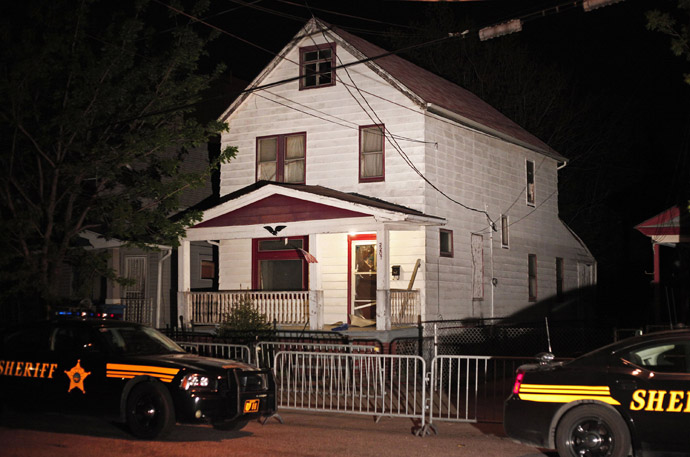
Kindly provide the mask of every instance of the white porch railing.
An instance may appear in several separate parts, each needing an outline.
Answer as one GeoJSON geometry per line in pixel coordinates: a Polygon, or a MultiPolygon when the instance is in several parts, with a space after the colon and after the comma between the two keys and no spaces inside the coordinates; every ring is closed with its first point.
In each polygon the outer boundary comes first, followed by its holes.
{"type": "Polygon", "coordinates": [[[219,324],[225,315],[229,313],[243,301],[249,300],[258,312],[266,315],[268,322],[288,325],[295,324],[300,325],[308,322],[309,310],[309,291],[253,291],[239,290],[237,291],[202,292],[184,292],[188,315],[188,319],[196,324],[219,324]]]}
{"type": "MultiPolygon", "coordinates": [[[[266,315],[268,321],[283,325],[302,325],[309,322],[309,291],[257,291],[237,290],[235,291],[203,292],[184,292],[188,319],[196,324],[204,325],[209,324],[219,324],[222,320],[224,315],[228,314],[244,300],[250,300],[257,311],[266,315]]],[[[391,321],[392,325],[415,324],[421,311],[420,290],[392,289],[390,294],[391,300],[391,321]]]]}
{"type": "Polygon", "coordinates": [[[421,304],[420,293],[418,289],[413,290],[401,289],[391,289],[391,322],[393,325],[400,324],[415,324],[419,315],[421,314],[421,304]]]}

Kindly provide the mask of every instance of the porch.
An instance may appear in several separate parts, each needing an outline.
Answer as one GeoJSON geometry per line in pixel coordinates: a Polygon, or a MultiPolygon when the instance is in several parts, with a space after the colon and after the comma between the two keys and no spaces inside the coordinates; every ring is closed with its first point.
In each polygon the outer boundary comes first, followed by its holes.
{"type": "MultiPolygon", "coordinates": [[[[263,291],[233,290],[231,291],[205,292],[186,291],[182,295],[183,315],[188,315],[189,323],[195,325],[217,325],[241,303],[248,301],[256,311],[266,316],[267,322],[280,326],[307,326],[312,329],[321,328],[323,320],[323,291],[263,291]]],[[[383,293],[390,297],[391,326],[415,325],[421,312],[421,295],[419,289],[410,290],[404,289],[391,289],[383,293]]]]}
{"type": "Polygon", "coordinates": [[[196,325],[216,325],[242,301],[248,301],[272,323],[281,326],[302,326],[311,330],[321,330],[334,322],[353,323],[361,317],[374,324],[377,331],[388,331],[393,326],[414,324],[423,312],[422,302],[425,298],[425,275],[420,266],[425,264],[427,227],[443,225],[445,220],[412,209],[359,195],[340,192],[318,186],[296,185],[268,182],[259,182],[221,198],[221,203],[205,210],[201,222],[187,229],[178,249],[178,290],[177,313],[184,322],[196,325]],[[217,248],[217,292],[196,291],[191,287],[192,267],[198,261],[189,248],[193,242],[211,244],[217,248]]]}

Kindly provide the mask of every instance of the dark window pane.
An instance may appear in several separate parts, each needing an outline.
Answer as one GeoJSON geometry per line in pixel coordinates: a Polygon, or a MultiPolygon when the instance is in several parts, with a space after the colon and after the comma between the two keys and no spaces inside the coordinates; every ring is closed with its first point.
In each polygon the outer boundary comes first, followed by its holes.
{"type": "Polygon", "coordinates": [[[259,241],[259,251],[263,252],[268,251],[278,251],[293,250],[297,248],[302,248],[303,244],[303,239],[296,239],[288,240],[288,244],[285,244],[284,239],[282,238],[275,240],[267,240],[259,241]]]}
{"type": "Polygon", "coordinates": [[[261,289],[266,290],[281,291],[302,290],[302,260],[264,260],[260,261],[261,289]]]}

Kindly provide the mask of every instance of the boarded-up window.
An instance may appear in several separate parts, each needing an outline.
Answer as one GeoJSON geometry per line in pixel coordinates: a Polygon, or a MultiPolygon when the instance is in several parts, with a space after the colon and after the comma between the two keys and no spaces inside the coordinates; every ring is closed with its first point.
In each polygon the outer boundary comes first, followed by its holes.
{"type": "Polygon", "coordinates": [[[215,273],[215,262],[208,260],[201,260],[201,279],[214,279],[215,273]]]}
{"type": "Polygon", "coordinates": [[[578,287],[582,289],[591,286],[595,284],[594,277],[594,265],[591,263],[582,262],[578,262],[578,287]]]}
{"type": "Polygon", "coordinates": [[[533,254],[528,254],[528,289],[529,301],[537,301],[537,256],[533,254]]]}
{"type": "Polygon", "coordinates": [[[484,270],[483,261],[483,236],[478,234],[471,234],[471,247],[472,269],[472,296],[474,300],[481,300],[484,298],[483,275],[484,270]]]}

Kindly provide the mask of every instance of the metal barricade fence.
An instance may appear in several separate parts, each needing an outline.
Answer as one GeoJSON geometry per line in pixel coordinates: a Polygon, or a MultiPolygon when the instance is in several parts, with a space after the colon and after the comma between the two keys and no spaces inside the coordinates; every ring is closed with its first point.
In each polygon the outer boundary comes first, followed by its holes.
{"type": "Polygon", "coordinates": [[[418,421],[418,426],[423,428],[426,420],[426,390],[425,385],[426,365],[422,357],[355,353],[279,352],[275,355],[274,368],[277,383],[278,408],[314,411],[346,413],[379,416],[407,417],[418,421]]]}
{"type": "Polygon", "coordinates": [[[429,409],[429,424],[433,424],[434,420],[441,421],[468,422],[502,422],[503,403],[510,394],[513,385],[516,368],[523,364],[533,362],[535,358],[480,356],[448,356],[436,356],[432,361],[431,379],[429,389],[430,404],[429,409]]]}
{"type": "Polygon", "coordinates": [[[275,356],[278,352],[296,352],[333,353],[369,353],[374,354],[379,352],[379,346],[350,344],[315,343],[295,342],[275,342],[261,341],[255,347],[255,364],[262,368],[273,368],[275,356]]]}
{"type": "Polygon", "coordinates": [[[203,356],[225,359],[230,359],[247,363],[252,363],[251,356],[251,352],[249,347],[245,345],[218,343],[190,342],[184,342],[176,341],[177,344],[187,351],[203,356]]]}

